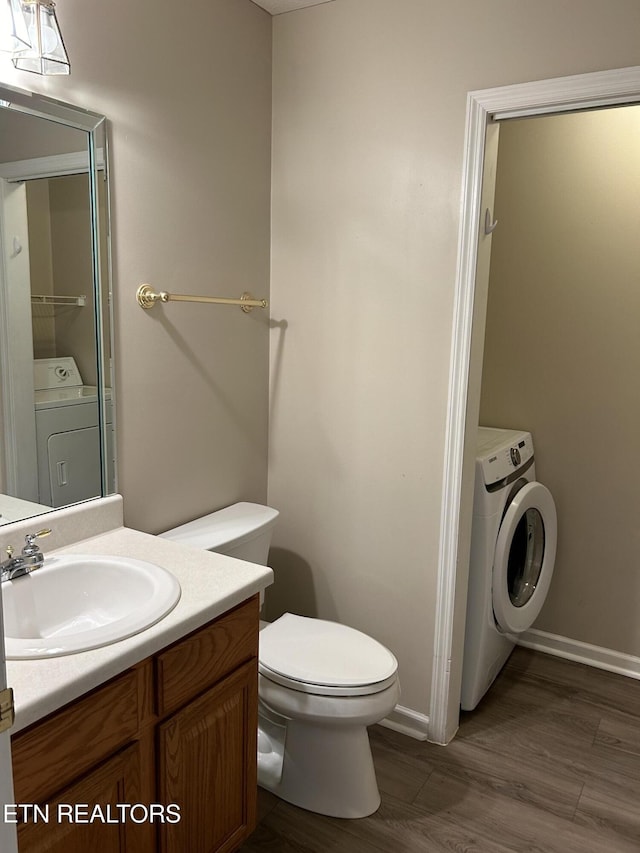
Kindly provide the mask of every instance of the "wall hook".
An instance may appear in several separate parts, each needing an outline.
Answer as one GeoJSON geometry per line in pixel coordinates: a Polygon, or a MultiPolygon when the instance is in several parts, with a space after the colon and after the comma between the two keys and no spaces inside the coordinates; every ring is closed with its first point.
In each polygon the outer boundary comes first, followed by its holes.
{"type": "Polygon", "coordinates": [[[490,208],[486,208],[485,214],[484,231],[485,235],[489,235],[494,231],[498,224],[498,220],[492,221],[492,216],[490,208]]]}

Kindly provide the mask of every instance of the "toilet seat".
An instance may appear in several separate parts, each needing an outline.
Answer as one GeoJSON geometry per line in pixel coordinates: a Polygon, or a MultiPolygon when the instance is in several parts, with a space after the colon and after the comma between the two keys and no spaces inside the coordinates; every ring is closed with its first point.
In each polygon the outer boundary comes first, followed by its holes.
{"type": "Polygon", "coordinates": [[[373,638],[355,629],[338,623],[287,613],[260,631],[259,671],[262,676],[273,682],[300,692],[323,696],[354,696],[371,695],[385,690],[396,681],[398,663],[392,653],[373,638]]]}

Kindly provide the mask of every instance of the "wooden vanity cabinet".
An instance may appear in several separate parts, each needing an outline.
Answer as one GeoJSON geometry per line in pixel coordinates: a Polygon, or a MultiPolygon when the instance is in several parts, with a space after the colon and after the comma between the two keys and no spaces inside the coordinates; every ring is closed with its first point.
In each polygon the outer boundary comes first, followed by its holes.
{"type": "Polygon", "coordinates": [[[19,853],[98,853],[230,853],[239,847],[254,828],[257,785],[257,662],[259,603],[256,596],[17,735],[12,740],[15,798],[18,804],[39,804],[39,812],[18,827],[19,853]],[[151,819],[152,804],[157,817],[151,819]]]}

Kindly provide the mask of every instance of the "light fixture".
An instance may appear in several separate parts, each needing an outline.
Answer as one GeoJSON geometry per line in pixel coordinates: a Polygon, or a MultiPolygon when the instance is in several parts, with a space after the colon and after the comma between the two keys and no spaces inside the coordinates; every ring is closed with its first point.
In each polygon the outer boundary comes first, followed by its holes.
{"type": "Polygon", "coordinates": [[[21,0],[0,0],[0,51],[10,53],[14,55],[31,48],[31,42],[25,17],[21,7],[21,0]]]}
{"type": "Polygon", "coordinates": [[[21,9],[25,20],[30,44],[28,48],[15,51],[11,61],[18,70],[28,71],[44,75],[66,75],[70,73],[70,66],[56,17],[54,3],[41,0],[21,0],[21,9]]]}

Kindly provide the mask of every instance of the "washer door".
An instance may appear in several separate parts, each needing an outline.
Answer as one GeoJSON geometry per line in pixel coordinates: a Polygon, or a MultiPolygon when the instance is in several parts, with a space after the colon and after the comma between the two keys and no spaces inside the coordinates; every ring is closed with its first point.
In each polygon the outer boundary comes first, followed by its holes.
{"type": "Polygon", "coordinates": [[[557,515],[552,495],[546,487],[535,481],[527,484],[517,492],[505,513],[497,538],[493,570],[493,588],[492,593],[494,614],[500,629],[507,633],[521,633],[530,627],[540,612],[546,598],[554,568],[557,539],[557,515]]]}

